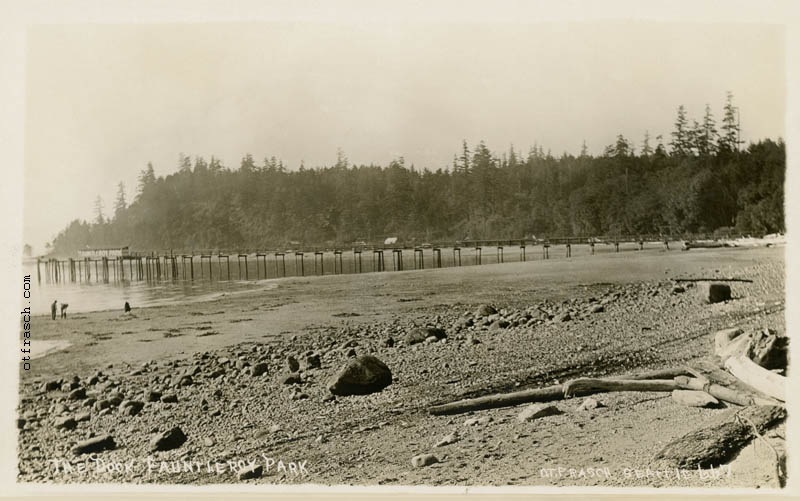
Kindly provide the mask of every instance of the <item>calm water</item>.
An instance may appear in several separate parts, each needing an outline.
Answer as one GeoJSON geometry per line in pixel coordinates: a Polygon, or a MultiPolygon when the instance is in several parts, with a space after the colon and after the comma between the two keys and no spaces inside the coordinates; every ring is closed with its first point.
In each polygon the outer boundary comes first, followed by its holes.
{"type": "Polygon", "coordinates": [[[91,282],[87,283],[70,282],[48,283],[43,276],[41,283],[37,283],[36,274],[36,265],[23,265],[23,273],[31,276],[32,283],[31,304],[33,314],[50,314],[50,305],[55,300],[69,305],[68,314],[115,309],[122,311],[126,300],[133,308],[213,299],[223,294],[232,294],[250,291],[270,289],[277,287],[275,279],[261,280],[225,280],[221,281],[197,280],[162,280],[161,282],[135,281],[96,283],[93,276],[91,282]]]}

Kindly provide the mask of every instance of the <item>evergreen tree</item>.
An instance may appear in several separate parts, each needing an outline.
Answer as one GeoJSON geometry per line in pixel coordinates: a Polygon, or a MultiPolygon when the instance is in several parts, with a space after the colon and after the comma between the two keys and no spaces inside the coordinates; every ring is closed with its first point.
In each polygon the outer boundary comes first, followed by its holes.
{"type": "Polygon", "coordinates": [[[105,220],[103,211],[104,205],[101,197],[98,195],[95,200],[94,205],[95,220],[95,224],[100,225],[104,224],[105,220]]]}
{"type": "Polygon", "coordinates": [[[115,219],[119,219],[120,215],[124,212],[127,207],[126,197],[125,193],[124,184],[121,182],[119,182],[115,204],[115,211],[114,215],[115,219]]]}
{"type": "Polygon", "coordinates": [[[677,112],[677,117],[674,125],[674,129],[671,134],[673,139],[670,143],[673,155],[682,156],[687,155],[691,153],[692,140],[685,108],[683,105],[680,105],[677,112]]]}
{"type": "Polygon", "coordinates": [[[707,157],[716,153],[717,136],[716,123],[713,117],[710,105],[706,104],[704,117],[702,125],[697,133],[697,139],[696,137],[698,154],[702,157],[707,157]]]}
{"type": "Polygon", "coordinates": [[[642,154],[643,156],[648,157],[653,154],[653,150],[650,145],[650,138],[649,131],[646,130],[644,136],[642,148],[642,154]]]}
{"type": "Polygon", "coordinates": [[[154,171],[152,163],[148,162],[146,169],[141,171],[138,179],[139,183],[137,191],[137,195],[141,195],[145,191],[153,185],[154,185],[156,181],[156,177],[154,171]]]}
{"type": "Polygon", "coordinates": [[[721,128],[722,132],[718,139],[718,143],[719,149],[731,152],[739,150],[739,139],[740,133],[738,121],[738,108],[733,105],[733,93],[727,92],[721,128]]]}

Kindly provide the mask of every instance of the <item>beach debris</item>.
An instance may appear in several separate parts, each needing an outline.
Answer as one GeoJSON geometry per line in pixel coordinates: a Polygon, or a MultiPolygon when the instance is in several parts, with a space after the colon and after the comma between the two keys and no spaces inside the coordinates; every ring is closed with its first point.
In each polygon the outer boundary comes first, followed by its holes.
{"type": "Polygon", "coordinates": [[[542,404],[531,404],[520,412],[517,418],[519,423],[529,422],[539,418],[553,415],[562,414],[563,412],[554,405],[542,404]]]}
{"type": "Polygon", "coordinates": [[[672,379],[625,380],[615,379],[577,378],[565,383],[563,387],[563,392],[565,397],[581,394],[588,394],[600,392],[627,391],[671,391],[678,388],[677,382],[672,379]]]}
{"type": "Polygon", "coordinates": [[[677,390],[673,390],[671,396],[674,401],[682,405],[693,407],[715,407],[719,405],[719,401],[708,393],[703,391],[695,390],[687,390],[679,389],[677,390]]]}
{"type": "Polygon", "coordinates": [[[111,435],[102,435],[78,442],[71,451],[75,454],[81,454],[101,452],[107,450],[112,450],[116,448],[116,443],[111,435]]]}
{"type": "Polygon", "coordinates": [[[433,454],[422,454],[413,457],[411,461],[413,466],[419,468],[428,466],[439,462],[439,459],[433,454]]]}
{"type": "Polygon", "coordinates": [[[569,385],[578,381],[572,388],[582,393],[589,393],[607,391],[671,391],[676,388],[676,383],[672,380],[665,380],[661,378],[674,378],[675,376],[691,374],[685,367],[679,367],[650,371],[626,377],[629,384],[619,378],[613,378],[606,380],[599,380],[587,379],[583,381],[575,380],[542,388],[506,393],[494,394],[476,398],[457,401],[433,406],[428,409],[429,413],[435,415],[458,414],[478,410],[519,405],[525,403],[546,402],[563,399],[568,395],[566,391],[569,385]],[[601,382],[593,386],[585,384],[587,382],[601,382]],[[654,388],[661,388],[657,390],[645,390],[640,388],[654,388]],[[660,380],[654,385],[651,380],[660,380]],[[622,385],[617,384],[622,381],[622,385]]]}
{"type": "Polygon", "coordinates": [[[166,431],[153,436],[150,442],[151,448],[154,451],[162,451],[174,449],[179,447],[186,442],[187,437],[178,425],[166,431]]]}
{"type": "Polygon", "coordinates": [[[756,364],[767,369],[787,369],[788,361],[789,340],[788,336],[779,336],[774,330],[768,329],[764,329],[753,334],[750,339],[746,354],[756,364]]]}
{"type": "Polygon", "coordinates": [[[749,386],[771,397],[785,402],[786,377],[771,371],[760,366],[742,354],[741,356],[732,356],[725,361],[725,368],[735,377],[749,386]]]}
{"type": "Polygon", "coordinates": [[[173,393],[168,393],[170,394],[165,394],[161,396],[160,401],[163,403],[177,403],[178,399],[177,395],[173,393]]]}
{"type": "Polygon", "coordinates": [[[447,435],[440,440],[435,446],[437,447],[441,447],[455,443],[459,441],[460,437],[457,431],[453,431],[453,432],[447,435]]]}
{"type": "Polygon", "coordinates": [[[748,406],[724,420],[713,424],[707,424],[690,433],[670,442],[654,456],[655,464],[661,467],[674,468],[707,468],[727,463],[746,445],[755,437],[755,433],[762,434],[768,429],[784,420],[786,416],[786,410],[780,406],[748,406]]]}
{"type": "Polygon", "coordinates": [[[749,342],[748,336],[743,336],[744,332],[741,328],[728,328],[716,332],[714,337],[715,341],[715,353],[724,361],[731,356],[743,354],[749,342]]]}
{"type": "Polygon", "coordinates": [[[584,411],[593,410],[599,408],[605,407],[605,404],[591,397],[588,397],[583,400],[581,404],[578,408],[579,411],[584,411]]]}
{"type": "Polygon", "coordinates": [[[327,386],[330,392],[337,396],[360,395],[377,392],[390,385],[392,381],[392,373],[386,364],[374,356],[370,355],[362,355],[346,364],[334,375],[330,379],[327,386]]]}

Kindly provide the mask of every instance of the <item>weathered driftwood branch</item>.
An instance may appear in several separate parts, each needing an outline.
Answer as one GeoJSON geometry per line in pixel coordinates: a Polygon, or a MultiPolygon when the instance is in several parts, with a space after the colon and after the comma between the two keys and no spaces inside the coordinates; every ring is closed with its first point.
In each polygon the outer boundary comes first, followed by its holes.
{"type": "Polygon", "coordinates": [[[608,379],[640,380],[665,379],[671,379],[677,376],[686,375],[693,375],[692,369],[685,367],[673,367],[675,368],[661,369],[648,371],[632,375],[628,375],[614,376],[608,379]]]}
{"type": "Polygon", "coordinates": [[[754,281],[750,279],[734,278],[725,278],[717,277],[715,278],[674,278],[673,280],[677,282],[703,282],[707,281],[724,282],[738,282],[751,283],[754,281]]]}
{"type": "Polygon", "coordinates": [[[763,433],[786,417],[785,408],[778,406],[750,406],[739,411],[721,423],[706,425],[669,443],[655,455],[654,460],[660,467],[679,468],[705,468],[728,463],[736,453],[754,438],[754,432],[763,433]],[[752,426],[747,425],[745,420],[749,421],[752,426]],[[736,416],[742,415],[741,419],[736,416]]]}
{"type": "Polygon", "coordinates": [[[778,401],[745,394],[726,387],[696,378],[690,378],[683,376],[679,376],[674,379],[682,389],[704,391],[716,398],[725,402],[742,406],[759,405],[780,405],[778,401]]]}
{"type": "Polygon", "coordinates": [[[523,403],[544,402],[563,399],[563,385],[555,385],[542,388],[522,391],[504,394],[497,394],[476,398],[463,400],[435,406],[429,407],[429,413],[435,415],[458,414],[478,410],[518,405],[523,403]]]}
{"type": "Polygon", "coordinates": [[[761,405],[779,405],[778,401],[746,394],[711,382],[699,371],[685,367],[651,371],[631,376],[624,376],[609,378],[578,378],[567,382],[562,385],[555,385],[542,388],[503,394],[498,394],[458,401],[430,407],[429,412],[434,415],[456,414],[478,410],[518,405],[523,403],[546,402],[572,397],[604,392],[625,391],[672,391],[678,389],[683,389],[707,392],[716,399],[742,406],[761,405]]]}
{"type": "Polygon", "coordinates": [[[674,379],[644,380],[626,380],[583,378],[579,378],[565,383],[564,388],[564,397],[591,394],[601,392],[626,391],[672,391],[680,388],[674,379]]]}
{"type": "MultiPolygon", "coordinates": [[[[519,405],[524,403],[545,402],[563,399],[565,395],[565,384],[560,384],[538,389],[526,390],[510,393],[489,395],[482,397],[466,399],[430,407],[429,413],[435,415],[443,415],[456,414],[479,410],[519,405]]],[[[631,376],[620,376],[612,379],[619,382],[622,378],[639,381],[643,380],[672,378],[679,375],[690,374],[686,368],[671,368],[644,372],[631,376]]]]}
{"type": "Polygon", "coordinates": [[[785,401],[785,377],[770,371],[758,365],[745,356],[729,357],[725,362],[725,366],[728,371],[742,382],[759,391],[769,396],[777,399],[781,401],[785,401]]]}

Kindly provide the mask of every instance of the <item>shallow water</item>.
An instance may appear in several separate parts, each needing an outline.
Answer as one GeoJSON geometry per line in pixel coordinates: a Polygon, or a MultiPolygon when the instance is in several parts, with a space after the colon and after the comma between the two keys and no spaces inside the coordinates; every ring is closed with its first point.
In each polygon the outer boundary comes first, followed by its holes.
{"type": "Polygon", "coordinates": [[[187,301],[200,301],[212,299],[221,295],[274,288],[278,286],[274,279],[245,281],[241,280],[216,281],[202,280],[163,280],[159,282],[146,280],[95,282],[93,277],[89,282],[70,282],[48,283],[43,276],[41,283],[37,282],[35,264],[23,266],[23,273],[31,276],[32,287],[31,294],[31,312],[35,315],[41,314],[49,315],[51,302],[56,301],[60,304],[65,303],[69,305],[67,312],[68,316],[76,313],[117,309],[122,311],[126,301],[132,308],[183,303],[187,301]]]}

